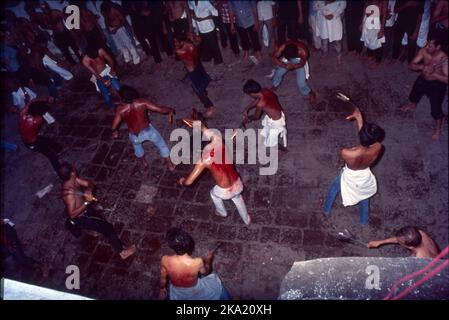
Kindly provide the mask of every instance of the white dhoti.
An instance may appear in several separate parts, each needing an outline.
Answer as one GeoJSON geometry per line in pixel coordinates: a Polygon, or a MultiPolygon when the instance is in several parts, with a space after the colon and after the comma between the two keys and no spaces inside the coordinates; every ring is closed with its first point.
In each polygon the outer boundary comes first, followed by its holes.
{"type": "Polygon", "coordinates": [[[282,138],[284,147],[287,147],[287,133],[285,117],[283,111],[281,118],[277,120],[272,119],[267,115],[263,118],[262,123],[263,128],[260,134],[264,137],[264,145],[267,147],[274,147],[278,145],[278,137],[282,138]]]}
{"type": "MultiPolygon", "coordinates": [[[[102,78],[107,76],[108,77],[113,78],[117,78],[117,76],[112,76],[110,73],[112,70],[110,66],[106,64],[106,66],[104,70],[100,73],[100,75],[102,78]]],[[[96,75],[92,75],[90,79],[91,82],[95,85],[96,89],[97,92],[101,92],[98,86],[96,77],[94,76],[96,75]]]]}
{"type": "Polygon", "coordinates": [[[70,80],[73,78],[73,74],[67,70],[59,66],[58,66],[57,62],[52,59],[46,55],[45,55],[42,60],[44,66],[56,73],[64,79],[66,80],[70,80]]]}
{"type": "Polygon", "coordinates": [[[382,38],[377,38],[380,31],[380,17],[369,17],[364,20],[361,38],[360,40],[364,42],[365,47],[369,48],[371,50],[375,50],[381,47],[386,40],[384,35],[382,38]]]}
{"type": "Polygon", "coordinates": [[[177,287],[170,284],[169,287],[169,299],[172,300],[219,300],[222,293],[223,287],[221,280],[216,273],[212,273],[202,278],[199,278],[195,286],[186,288],[184,287],[177,287]]]}
{"type": "Polygon", "coordinates": [[[357,204],[361,201],[369,198],[373,196],[377,191],[377,183],[375,177],[369,168],[361,170],[351,170],[346,165],[343,169],[341,176],[341,191],[342,201],[344,206],[351,206],[357,204]]]}

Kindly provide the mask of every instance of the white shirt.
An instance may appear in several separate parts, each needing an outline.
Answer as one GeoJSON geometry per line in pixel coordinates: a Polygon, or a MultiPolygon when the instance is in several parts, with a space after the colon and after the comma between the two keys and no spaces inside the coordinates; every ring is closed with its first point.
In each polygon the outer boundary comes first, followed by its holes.
{"type": "MultiPolygon", "coordinates": [[[[188,1],[189,8],[195,13],[196,17],[200,18],[204,18],[210,15],[218,16],[218,12],[214,6],[208,1],[204,1],[200,0],[197,5],[194,1],[188,1]]],[[[193,19],[199,32],[202,33],[208,33],[214,31],[215,27],[213,20],[211,19],[200,21],[193,19]]]]}
{"type": "Polygon", "coordinates": [[[346,7],[346,1],[339,0],[332,3],[326,5],[324,1],[316,1],[314,4],[315,8],[317,11],[317,21],[316,36],[318,36],[322,39],[329,39],[329,42],[337,41],[342,39],[343,35],[343,26],[341,17],[346,7]],[[329,20],[324,17],[329,14],[333,14],[333,18],[329,20]]]}
{"type": "Polygon", "coordinates": [[[23,87],[25,88],[20,88],[16,91],[14,91],[11,93],[13,101],[13,105],[19,109],[20,109],[24,108],[26,104],[25,101],[25,92],[29,95],[30,99],[29,102],[37,97],[37,94],[29,88],[27,87],[23,87]]]}
{"type": "Polygon", "coordinates": [[[273,18],[273,7],[275,4],[275,2],[273,1],[260,1],[257,3],[257,7],[258,17],[259,21],[263,21],[270,20],[273,18]]]}

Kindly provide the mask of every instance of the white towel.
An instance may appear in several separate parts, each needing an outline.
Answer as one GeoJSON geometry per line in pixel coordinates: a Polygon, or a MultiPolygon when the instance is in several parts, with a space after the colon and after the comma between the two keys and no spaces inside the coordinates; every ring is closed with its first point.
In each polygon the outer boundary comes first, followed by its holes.
{"type": "MultiPolygon", "coordinates": [[[[110,74],[111,70],[111,68],[107,63],[105,68],[100,74],[101,77],[109,76],[111,78],[117,78],[117,76],[113,76],[110,74]]],[[[100,90],[97,84],[97,80],[95,76],[96,75],[92,75],[90,79],[91,82],[95,85],[97,93],[98,92],[100,92],[100,90]]]]}
{"type": "Polygon", "coordinates": [[[342,201],[344,206],[351,206],[356,204],[363,200],[367,199],[374,195],[377,191],[377,184],[376,179],[369,168],[361,170],[351,170],[346,165],[343,169],[341,176],[341,191],[342,201]]]}
{"type": "Polygon", "coordinates": [[[42,60],[42,61],[44,65],[45,66],[61,76],[62,78],[66,80],[70,80],[73,78],[73,74],[67,70],[57,65],[57,62],[52,59],[46,55],[45,55],[42,60]]]}
{"type": "Polygon", "coordinates": [[[172,300],[219,300],[223,289],[222,283],[220,279],[216,273],[212,273],[202,278],[198,278],[196,285],[189,287],[179,287],[173,286],[170,282],[169,289],[170,287],[169,299],[172,300]]]}
{"type": "Polygon", "coordinates": [[[267,147],[274,147],[278,145],[278,139],[279,135],[283,140],[284,147],[287,147],[287,133],[285,117],[283,111],[281,118],[277,120],[271,119],[267,114],[262,120],[262,124],[263,128],[260,133],[264,138],[264,145],[267,147]]]}
{"type": "Polygon", "coordinates": [[[376,50],[382,46],[382,43],[386,42],[385,36],[378,38],[378,34],[380,31],[381,26],[380,23],[380,18],[373,15],[368,17],[364,16],[361,38],[360,40],[364,42],[364,46],[372,50],[376,50]]]}

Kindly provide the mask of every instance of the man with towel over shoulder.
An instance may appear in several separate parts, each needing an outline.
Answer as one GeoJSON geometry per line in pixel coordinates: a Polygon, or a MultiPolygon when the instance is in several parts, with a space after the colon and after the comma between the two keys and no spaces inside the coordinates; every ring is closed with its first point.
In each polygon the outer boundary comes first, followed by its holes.
{"type": "Polygon", "coordinates": [[[380,155],[383,147],[381,143],[384,136],[384,130],[375,124],[365,122],[359,108],[356,107],[352,114],[345,118],[348,120],[356,120],[359,134],[360,145],[350,148],[343,148],[341,151],[341,158],[345,161],[345,165],[341,172],[333,182],[326,197],[323,208],[326,215],[330,215],[332,206],[336,198],[337,194],[341,191],[342,201],[344,206],[352,206],[358,204],[360,216],[360,223],[364,225],[368,224],[369,214],[369,198],[373,196],[377,191],[377,184],[376,179],[370,169],[371,165],[376,162],[380,155]]]}

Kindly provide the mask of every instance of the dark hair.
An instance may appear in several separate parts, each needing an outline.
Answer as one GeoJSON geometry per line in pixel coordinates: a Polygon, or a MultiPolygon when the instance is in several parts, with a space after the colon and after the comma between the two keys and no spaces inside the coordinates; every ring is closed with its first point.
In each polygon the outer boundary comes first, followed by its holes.
{"type": "Polygon", "coordinates": [[[31,102],[28,109],[28,114],[32,115],[33,116],[41,116],[45,114],[49,110],[49,106],[47,102],[43,101],[34,101],[36,102],[31,102]]]}
{"type": "Polygon", "coordinates": [[[180,228],[172,227],[167,231],[166,236],[167,241],[170,248],[175,251],[176,255],[182,255],[186,253],[191,255],[194,249],[194,241],[192,237],[186,232],[180,228]]]}
{"type": "Polygon", "coordinates": [[[428,42],[429,42],[433,41],[435,46],[439,46],[442,47],[446,45],[447,45],[447,40],[442,34],[439,30],[434,30],[436,31],[431,32],[428,37],[428,42]]]}
{"type": "Polygon", "coordinates": [[[179,32],[174,35],[174,38],[179,42],[187,41],[188,37],[187,39],[187,34],[183,32],[179,32]]]}
{"type": "Polygon", "coordinates": [[[259,83],[252,79],[248,79],[250,80],[247,80],[243,87],[243,91],[247,94],[258,93],[262,90],[262,88],[259,83]]]}
{"type": "Polygon", "coordinates": [[[282,55],[287,59],[297,58],[298,56],[298,49],[296,45],[291,43],[292,44],[288,44],[284,49],[282,55]]]}
{"type": "Polygon", "coordinates": [[[72,173],[74,170],[73,166],[67,162],[63,162],[59,167],[58,170],[59,176],[63,182],[68,181],[71,177],[72,173]]]}
{"type": "Polygon", "coordinates": [[[359,133],[360,144],[365,147],[368,147],[374,143],[382,141],[384,137],[384,130],[379,126],[375,124],[369,123],[364,123],[364,124],[360,130],[359,133]]]}
{"type": "Polygon", "coordinates": [[[119,94],[123,102],[128,103],[132,103],[134,100],[139,98],[140,96],[139,92],[134,88],[130,86],[124,85],[120,88],[119,94]]]}
{"type": "Polygon", "coordinates": [[[407,226],[400,229],[396,232],[395,236],[403,239],[405,245],[407,246],[416,247],[420,245],[422,240],[422,237],[420,233],[418,228],[411,226],[407,226]]]}

